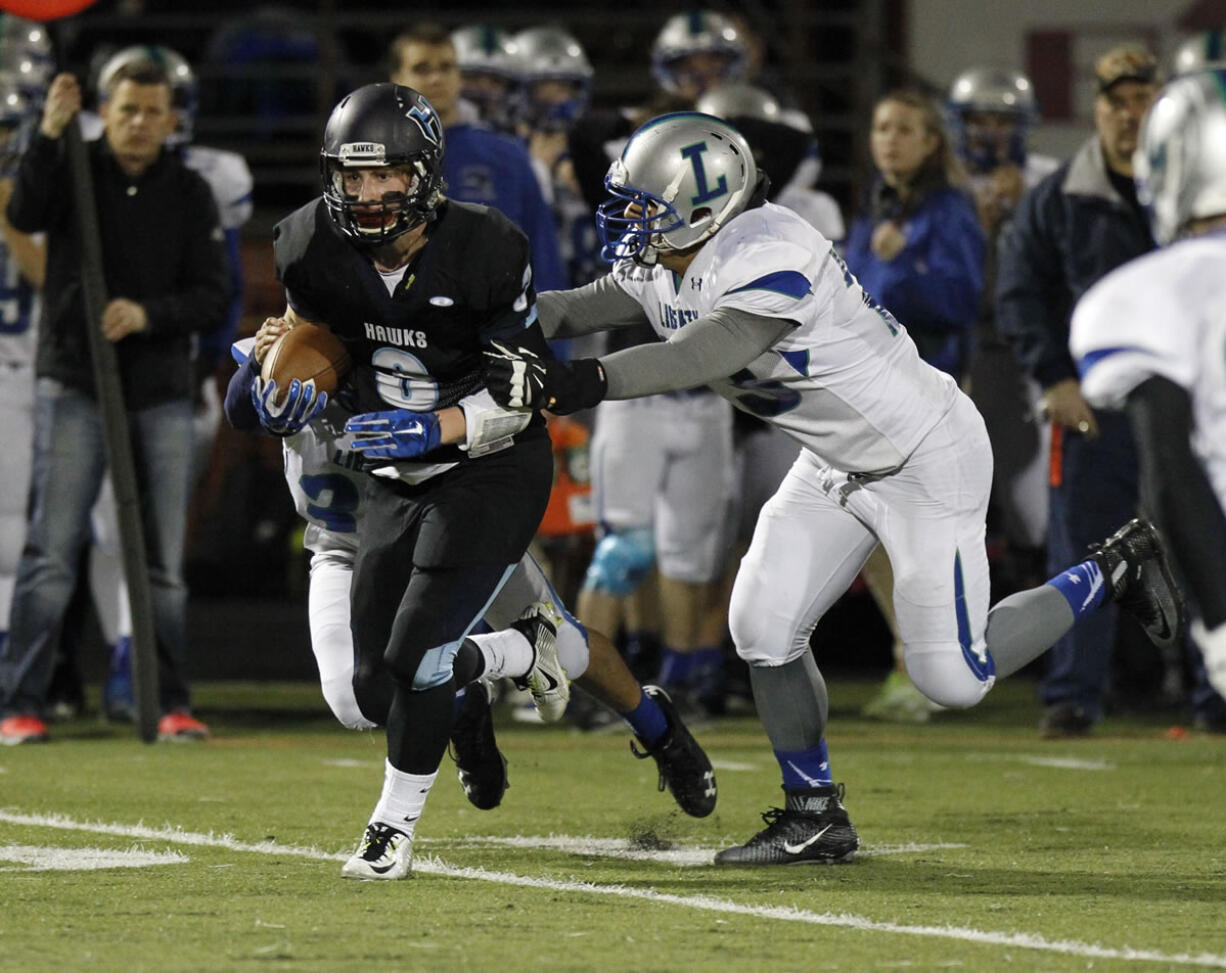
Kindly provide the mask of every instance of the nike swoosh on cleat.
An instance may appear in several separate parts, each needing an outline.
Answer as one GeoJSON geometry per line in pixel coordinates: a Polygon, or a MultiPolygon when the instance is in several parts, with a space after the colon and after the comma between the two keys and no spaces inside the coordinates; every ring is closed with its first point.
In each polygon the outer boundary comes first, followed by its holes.
{"type": "Polygon", "coordinates": [[[394,862],[385,866],[378,866],[371,863],[368,867],[374,872],[380,874],[384,874],[394,868],[396,863],[394,862]]]}
{"type": "Polygon", "coordinates": [[[795,845],[785,842],[782,848],[787,854],[798,855],[822,837],[833,825],[828,825],[802,843],[795,845]]]}
{"type": "Polygon", "coordinates": [[[548,681],[548,686],[546,687],[546,691],[553,691],[559,687],[558,681],[552,677],[549,673],[542,671],[538,674],[548,681]]]}

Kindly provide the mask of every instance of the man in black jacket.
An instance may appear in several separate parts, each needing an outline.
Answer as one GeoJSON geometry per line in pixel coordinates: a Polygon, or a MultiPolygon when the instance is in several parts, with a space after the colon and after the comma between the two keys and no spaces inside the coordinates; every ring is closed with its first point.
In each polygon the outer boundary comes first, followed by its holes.
{"type": "MultiPolygon", "coordinates": [[[[1153,249],[1153,240],[1133,182],[1132,157],[1142,119],[1159,89],[1157,60],[1143,48],[1125,44],[1105,53],[1095,64],[1094,132],[1071,159],[1021,198],[1013,219],[1000,236],[996,286],[996,322],[1024,369],[1041,386],[1043,418],[1052,424],[1050,511],[1047,535],[1049,569],[1081,556],[1096,537],[1136,514],[1138,500],[1137,459],[1127,416],[1093,409],[1085,402],[1068,344],[1070,319],[1075,303],[1095,282],[1120,265],[1153,249]]],[[[1116,634],[1117,612],[1111,608],[1071,631],[1053,646],[1039,695],[1045,706],[1039,733],[1048,738],[1088,735],[1101,717],[1116,634]]]]}
{"type": "MultiPolygon", "coordinates": [[[[163,146],[175,123],[170,85],[163,69],[149,62],[133,62],[112,77],[102,109],[105,136],[88,147],[109,300],[100,321],[104,336],[115,344],[141,496],[159,666],[160,737],[190,740],[208,735],[205,725],[192,718],[184,669],[186,592],[181,570],[191,468],[192,404],[191,333],[213,329],[224,315],[228,296],[221,230],[209,186],[163,146]]],[[[26,545],[19,565],[8,639],[0,656],[0,738],[5,744],[46,740],[42,709],[52,661],[52,638],[75,585],[79,552],[90,536],[89,516],[107,468],[95,395],[82,290],[82,270],[63,134],[81,107],[81,90],[74,76],[61,73],[49,87],[39,130],[21,162],[7,216],[16,229],[47,234],[48,264],[36,364],[35,449],[26,545]]]]}

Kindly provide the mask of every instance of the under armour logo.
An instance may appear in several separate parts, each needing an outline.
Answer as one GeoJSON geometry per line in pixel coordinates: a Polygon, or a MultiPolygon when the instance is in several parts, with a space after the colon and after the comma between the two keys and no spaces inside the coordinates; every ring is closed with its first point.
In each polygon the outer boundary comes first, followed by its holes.
{"type": "Polygon", "coordinates": [[[702,284],[702,277],[694,277],[691,282],[692,289],[697,290],[701,290],[702,284]]]}

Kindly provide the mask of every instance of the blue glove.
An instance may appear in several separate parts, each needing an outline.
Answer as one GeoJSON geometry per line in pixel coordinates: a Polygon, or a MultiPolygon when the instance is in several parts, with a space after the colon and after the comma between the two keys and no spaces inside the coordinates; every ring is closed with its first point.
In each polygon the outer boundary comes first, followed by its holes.
{"type": "Polygon", "coordinates": [[[438,415],[433,412],[417,412],[406,410],[393,410],[381,412],[366,413],[349,418],[344,431],[354,434],[352,448],[370,459],[411,459],[432,451],[440,445],[440,429],[438,415]]]}
{"type": "Polygon", "coordinates": [[[257,377],[252,387],[252,400],[261,426],[275,435],[286,436],[299,432],[311,421],[322,413],[328,401],[327,392],[317,391],[313,379],[303,383],[296,379],[292,379],[283,403],[275,402],[278,390],[275,380],[257,377]]]}

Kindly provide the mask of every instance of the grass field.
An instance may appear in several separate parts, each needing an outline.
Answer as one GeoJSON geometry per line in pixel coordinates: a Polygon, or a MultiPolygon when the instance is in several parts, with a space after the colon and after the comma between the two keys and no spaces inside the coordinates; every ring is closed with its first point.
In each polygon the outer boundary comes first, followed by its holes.
{"type": "Polygon", "coordinates": [[[760,812],[781,799],[777,772],[756,718],[725,719],[699,732],[718,770],[720,805],[708,820],[686,819],[657,788],[653,763],[630,758],[625,735],[583,736],[564,728],[522,727],[498,717],[512,785],[501,808],[483,813],[468,806],[447,761],[418,830],[415,878],[394,884],[342,881],[338,866],[356,842],[379,790],[383,752],[380,735],[347,733],[329,721],[313,686],[220,684],[197,689],[197,708],[216,736],[202,745],[140,745],[129,730],[84,720],[55,726],[52,744],[0,750],[0,970],[499,970],[724,970],[1143,970],[1226,967],[1226,739],[1196,734],[1168,739],[1168,721],[1111,720],[1089,741],[1047,743],[1037,740],[1032,685],[1003,685],[976,710],[914,728],[869,723],[854,715],[872,687],[852,681],[832,683],[831,756],[863,848],[854,865],[763,870],[715,869],[712,853],[757,831],[760,812]]]}

